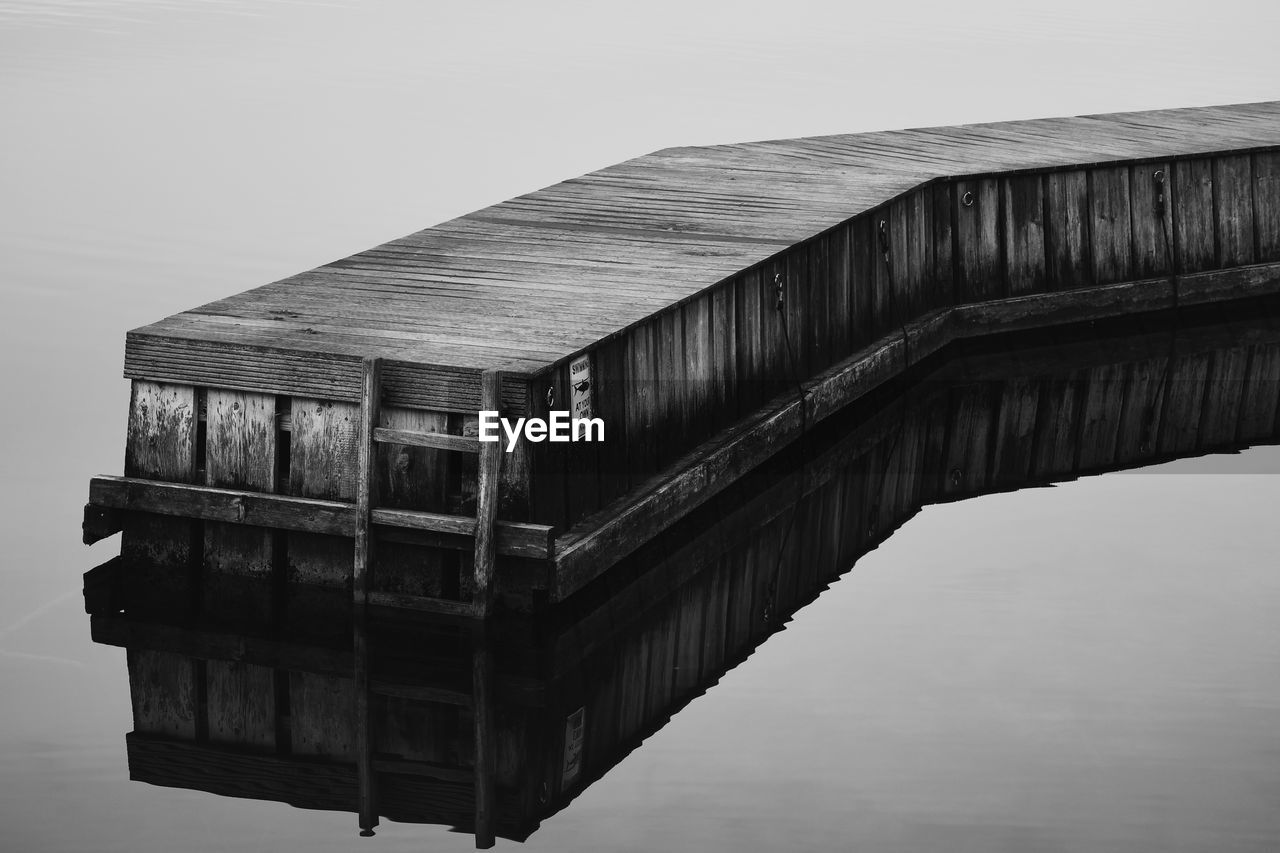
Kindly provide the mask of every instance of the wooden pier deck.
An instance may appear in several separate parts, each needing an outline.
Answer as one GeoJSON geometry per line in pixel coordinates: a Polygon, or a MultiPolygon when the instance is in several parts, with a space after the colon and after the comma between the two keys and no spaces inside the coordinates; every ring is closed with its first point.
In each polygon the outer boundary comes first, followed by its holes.
{"type": "Polygon", "coordinates": [[[259,576],[275,563],[339,586],[374,574],[370,595],[467,599],[473,577],[495,578],[498,586],[562,599],[820,420],[957,338],[1280,291],[1280,102],[665,149],[529,194],[283,280],[188,311],[128,333],[124,374],[135,382],[125,477],[94,480],[86,538],[128,528],[121,511],[171,529],[172,547],[144,555],[160,564],[256,553],[259,576]],[[536,416],[567,407],[577,394],[607,423],[603,444],[521,444],[513,454],[479,454],[474,418],[483,401],[514,414],[536,416]],[[343,565],[309,557],[316,536],[351,537],[354,553],[343,565]],[[198,549],[189,529],[160,515],[198,519],[206,527],[198,549]],[[570,381],[569,365],[587,360],[589,384],[570,381]],[[298,531],[286,547],[266,528],[298,531]]]}

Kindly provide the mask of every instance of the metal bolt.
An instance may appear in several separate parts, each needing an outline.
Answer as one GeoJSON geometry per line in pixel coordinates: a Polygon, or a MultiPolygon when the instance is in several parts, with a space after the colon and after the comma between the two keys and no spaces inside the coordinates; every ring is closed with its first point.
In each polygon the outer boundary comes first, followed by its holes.
{"type": "Polygon", "coordinates": [[[975,197],[971,191],[966,191],[962,196],[962,204],[966,207],[972,207],[975,201],[975,197]]]}

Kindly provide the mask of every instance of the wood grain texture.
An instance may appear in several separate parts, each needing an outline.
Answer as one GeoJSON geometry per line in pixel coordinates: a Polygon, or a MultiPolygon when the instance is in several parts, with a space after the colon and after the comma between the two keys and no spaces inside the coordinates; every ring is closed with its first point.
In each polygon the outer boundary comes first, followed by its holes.
{"type": "Polygon", "coordinates": [[[1002,206],[1005,253],[1005,276],[1007,292],[1013,294],[1039,292],[1045,289],[1046,270],[1043,179],[1041,175],[1033,174],[1001,179],[1002,206]]]}
{"type": "MultiPolygon", "coordinates": [[[[216,389],[207,390],[206,454],[205,483],[211,487],[271,493],[277,489],[277,455],[276,400],[274,395],[216,389]]],[[[273,587],[275,552],[274,534],[268,529],[250,524],[209,523],[204,528],[205,607],[212,615],[266,625],[271,620],[275,602],[273,587]]]]}
{"type": "Polygon", "coordinates": [[[1051,290],[1060,290],[1091,285],[1095,281],[1090,238],[1090,215],[1087,174],[1081,170],[1048,173],[1045,177],[1045,241],[1047,282],[1051,290]]]}
{"type": "Polygon", "coordinates": [[[1216,237],[1216,266],[1221,269],[1253,263],[1255,258],[1254,185],[1252,171],[1252,158],[1248,155],[1217,157],[1213,160],[1214,175],[1214,226],[1216,237]]]}
{"type": "Polygon", "coordinates": [[[1121,167],[1091,170],[1088,174],[1091,217],[1090,229],[1094,279],[1099,285],[1132,279],[1133,267],[1133,246],[1130,204],[1129,169],[1121,167]]]}

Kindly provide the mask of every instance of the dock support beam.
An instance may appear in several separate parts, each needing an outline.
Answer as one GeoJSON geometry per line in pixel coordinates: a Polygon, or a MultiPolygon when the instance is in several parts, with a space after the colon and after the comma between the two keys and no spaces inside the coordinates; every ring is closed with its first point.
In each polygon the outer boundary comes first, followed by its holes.
{"type": "Polygon", "coordinates": [[[371,543],[370,530],[372,503],[374,452],[373,442],[374,430],[378,426],[380,399],[380,360],[369,358],[363,362],[357,475],[353,578],[353,638],[355,713],[355,728],[357,740],[358,806],[360,835],[372,836],[378,823],[376,784],[370,714],[369,653],[366,621],[370,582],[371,543]]]}
{"type": "MultiPolygon", "coordinates": [[[[478,466],[477,511],[475,538],[474,565],[474,604],[477,615],[482,617],[488,613],[491,603],[496,554],[495,526],[498,507],[502,457],[503,453],[501,442],[480,442],[478,466]]],[[[481,411],[500,411],[501,372],[497,370],[486,370],[481,377],[481,411]]]]}

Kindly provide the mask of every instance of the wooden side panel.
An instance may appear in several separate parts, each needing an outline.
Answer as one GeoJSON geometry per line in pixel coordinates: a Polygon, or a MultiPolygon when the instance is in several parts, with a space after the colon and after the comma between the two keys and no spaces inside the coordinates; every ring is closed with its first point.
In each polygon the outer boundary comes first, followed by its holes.
{"type": "Polygon", "coordinates": [[[1167,275],[1172,269],[1172,218],[1170,165],[1166,163],[1149,163],[1132,166],[1130,171],[1131,215],[1133,242],[1133,277],[1139,279],[1167,275]]]}
{"type": "Polygon", "coordinates": [[[1091,220],[1087,177],[1084,171],[1051,172],[1045,176],[1045,244],[1047,285],[1052,290],[1062,290],[1093,285],[1094,279],[1089,225],[1091,220]]]}
{"type": "Polygon", "coordinates": [[[198,698],[195,681],[195,663],[190,657],[169,652],[131,648],[126,651],[135,732],[163,735],[190,741],[195,739],[198,698]]]}
{"type": "MultiPolygon", "coordinates": [[[[206,484],[215,487],[238,488],[269,493],[276,491],[276,450],[275,397],[271,395],[210,389],[207,397],[206,464],[206,484]]],[[[204,564],[206,572],[205,599],[207,612],[219,617],[261,624],[271,621],[273,608],[272,586],[274,553],[272,531],[250,525],[209,522],[205,525],[204,564]]]]}
{"type": "MultiPolygon", "coordinates": [[[[289,435],[289,495],[354,502],[356,489],[357,445],[359,438],[359,408],[354,404],[293,397],[290,404],[292,430],[289,435]]],[[[352,574],[354,556],[351,539],[291,531],[288,535],[287,560],[287,613],[307,614],[309,630],[322,627],[336,634],[348,634],[352,574]]]]}
{"type": "Polygon", "coordinates": [[[657,334],[656,373],[656,404],[657,410],[656,425],[662,437],[656,444],[656,461],[659,468],[665,466],[678,456],[683,448],[686,427],[683,408],[683,390],[686,377],[684,349],[683,315],[680,311],[666,311],[655,319],[657,334]]]}
{"type": "Polygon", "coordinates": [[[706,598],[705,571],[692,581],[684,585],[677,594],[676,605],[678,645],[675,653],[673,695],[676,700],[686,698],[698,690],[700,686],[702,647],[705,624],[706,598]]]}
{"type": "Polygon", "coordinates": [[[955,182],[955,189],[957,271],[958,299],[962,302],[973,302],[997,298],[1003,295],[1003,276],[1000,241],[1000,199],[999,184],[996,179],[977,179],[955,182]]]}
{"type": "Polygon", "coordinates": [[[1253,155],[1253,195],[1255,228],[1257,237],[1257,262],[1272,262],[1280,260],[1280,152],[1264,152],[1253,155]]]}
{"type": "Polygon", "coordinates": [[[881,207],[869,212],[866,232],[870,256],[869,265],[869,281],[871,285],[871,339],[875,339],[885,334],[895,326],[899,302],[896,284],[896,270],[891,268],[892,254],[885,258],[885,241],[891,233],[888,207],[881,207]]]}
{"type": "Polygon", "coordinates": [[[125,475],[182,483],[195,483],[198,407],[195,387],[136,380],[132,382],[125,456],[125,475]]]}
{"type": "Polygon", "coordinates": [[[1248,350],[1241,348],[1213,351],[1207,372],[1202,415],[1200,423],[1200,447],[1204,449],[1228,446],[1234,444],[1240,419],[1241,405],[1246,369],[1249,362],[1248,350]]]}
{"type": "Polygon", "coordinates": [[[711,429],[721,429],[736,420],[737,403],[740,393],[738,367],[738,349],[740,345],[737,324],[736,298],[738,291],[738,279],[716,287],[712,293],[712,361],[713,377],[710,390],[711,429]]]}
{"type": "Polygon", "coordinates": [[[807,291],[807,281],[794,281],[789,275],[789,264],[785,258],[764,263],[761,269],[759,304],[761,322],[764,380],[763,399],[768,400],[793,383],[791,378],[806,359],[805,339],[796,327],[803,312],[803,300],[807,291]],[[782,311],[777,308],[777,285],[781,282],[783,297],[782,311]]]}
{"type": "Polygon", "coordinates": [[[945,493],[953,495],[970,494],[987,487],[990,467],[990,449],[995,416],[991,386],[985,382],[956,390],[952,404],[952,427],[947,450],[945,493]]]}
{"type": "MultiPolygon", "coordinates": [[[[784,309],[790,346],[783,344],[773,377],[777,380],[774,393],[784,384],[793,384],[796,376],[805,377],[809,374],[815,338],[814,319],[811,310],[811,303],[814,280],[808,253],[805,248],[798,248],[786,253],[784,262],[777,264],[775,271],[783,274],[785,295],[784,309]]],[[[774,325],[781,326],[779,311],[771,310],[774,325]]]]}
{"type": "MultiPolygon", "coordinates": [[[[125,476],[194,484],[197,475],[198,398],[194,387],[136,380],[132,383],[125,460],[125,476]]],[[[199,546],[194,540],[195,523],[183,519],[136,515],[131,517],[122,532],[121,552],[127,596],[136,612],[168,612],[189,602],[193,593],[192,574],[193,565],[199,558],[199,546]]]]}
{"type": "Polygon", "coordinates": [[[752,270],[739,277],[735,282],[734,290],[737,355],[736,367],[737,385],[739,390],[737,413],[739,417],[754,409],[764,398],[764,335],[762,325],[762,286],[763,273],[759,270],[752,270]]]}
{"type": "Polygon", "coordinates": [[[289,672],[290,743],[291,753],[353,763],[356,759],[356,737],[351,725],[354,719],[352,710],[355,706],[354,683],[352,679],[304,672],[289,672]]]}
{"type": "Polygon", "coordinates": [[[1217,264],[1221,269],[1254,263],[1255,257],[1252,160],[1249,154],[1216,158],[1214,162],[1214,224],[1216,236],[1217,264]]]}
{"type": "MultiPolygon", "coordinates": [[[[568,516],[567,493],[567,463],[563,444],[543,441],[531,443],[529,450],[531,490],[531,513],[535,522],[563,528],[567,525],[568,516]]],[[[567,380],[563,371],[552,371],[541,376],[532,383],[529,417],[549,419],[553,410],[567,410],[569,406],[567,380]]],[[[634,407],[636,414],[644,414],[650,424],[654,415],[653,384],[651,379],[643,385],[646,396],[635,395],[628,399],[629,410],[634,407]]],[[[648,323],[631,330],[629,341],[641,338],[647,343],[648,323]]],[[[636,457],[631,464],[636,471],[652,470],[652,456],[646,461],[636,457]]],[[[629,445],[639,438],[630,424],[627,431],[629,445]]],[[[630,383],[635,384],[634,377],[629,377],[630,383]]],[[[638,452],[642,446],[636,445],[634,450],[638,452]]],[[[652,357],[646,347],[645,354],[652,357]]]]}
{"type": "Polygon", "coordinates": [[[702,634],[701,679],[706,679],[721,671],[727,662],[726,655],[734,651],[726,645],[729,607],[730,577],[732,573],[732,555],[721,558],[717,565],[708,569],[706,582],[706,608],[704,614],[704,626],[702,634]]]}
{"type": "Polygon", "coordinates": [[[276,742],[274,672],[269,668],[243,662],[211,660],[206,663],[208,732],[209,742],[268,751],[274,750],[276,742]]]}
{"type": "Polygon", "coordinates": [[[829,333],[831,364],[848,357],[853,352],[852,306],[853,302],[850,245],[849,238],[850,229],[844,225],[830,233],[828,237],[828,273],[830,277],[828,293],[827,312],[829,319],[829,333]]]}
{"type": "Polygon", "coordinates": [[[877,267],[881,262],[875,243],[872,216],[862,215],[853,220],[850,227],[851,321],[852,336],[850,352],[855,352],[872,342],[876,327],[875,314],[876,306],[875,287],[877,267]]]}
{"type": "Polygon", "coordinates": [[[685,450],[711,435],[713,417],[711,406],[715,361],[712,349],[712,297],[710,293],[704,293],[683,306],[684,347],[683,354],[685,377],[683,392],[684,421],[686,429],[685,450]]]}
{"type": "Polygon", "coordinates": [[[1133,276],[1132,239],[1128,167],[1094,169],[1089,172],[1089,181],[1092,216],[1090,228],[1094,275],[1097,285],[1130,280],[1133,276]]]}
{"type": "Polygon", "coordinates": [[[1178,264],[1178,272],[1184,274],[1211,269],[1216,262],[1214,240],[1213,209],[1213,187],[1212,162],[1206,158],[1174,162],[1171,169],[1173,184],[1172,190],[1174,206],[1173,215],[1175,254],[1178,264]]]}
{"type": "Polygon", "coordinates": [[[606,504],[626,492],[628,487],[627,458],[627,414],[628,410],[626,340],[620,336],[606,342],[597,350],[593,370],[593,403],[604,424],[604,442],[599,446],[600,484],[600,499],[602,504],[606,504]]]}
{"type": "Polygon", "coordinates": [[[415,761],[424,761],[464,767],[473,760],[470,711],[456,706],[397,697],[374,696],[370,704],[370,717],[374,751],[415,761]]]}
{"type": "Polygon", "coordinates": [[[829,306],[831,288],[830,265],[830,248],[828,239],[825,235],[808,242],[801,250],[804,260],[804,272],[808,285],[804,308],[805,324],[808,330],[808,342],[805,375],[819,371],[833,363],[831,343],[831,320],[829,306]]]}
{"type": "Polygon", "coordinates": [[[996,424],[996,440],[992,462],[992,484],[997,487],[1025,483],[1030,475],[1032,467],[1036,420],[1038,411],[1039,383],[1029,378],[1017,378],[1003,384],[996,424]]]}
{"type": "Polygon", "coordinates": [[[334,500],[355,501],[356,458],[359,427],[359,409],[354,404],[293,397],[290,407],[292,428],[290,438],[289,494],[334,500]]]}
{"type": "Polygon", "coordinates": [[[1129,462],[1138,462],[1155,456],[1161,415],[1164,403],[1167,365],[1168,359],[1164,356],[1132,363],[1128,368],[1125,393],[1117,442],[1117,456],[1129,462]]]}
{"type": "Polygon", "coordinates": [[[627,338],[627,423],[626,436],[630,477],[629,486],[633,488],[656,469],[658,454],[656,429],[658,425],[656,413],[657,398],[656,335],[652,322],[645,322],[633,328],[627,338]]]}
{"type": "Polygon", "coordinates": [[[1277,410],[1280,403],[1280,381],[1274,378],[1280,375],[1280,345],[1260,345],[1252,348],[1249,370],[1242,391],[1238,440],[1245,442],[1265,440],[1275,436],[1277,424],[1277,410]]]}
{"type": "Polygon", "coordinates": [[[1042,176],[1037,174],[1001,178],[1004,242],[1006,247],[1005,258],[1005,276],[1007,291],[1010,295],[1041,292],[1045,290],[1046,276],[1044,213],[1045,208],[1042,176]]]}
{"type": "Polygon", "coordinates": [[[1069,378],[1055,378],[1044,382],[1039,403],[1039,415],[1037,421],[1036,456],[1033,468],[1035,475],[1042,478],[1056,478],[1074,475],[1075,470],[1080,399],[1085,387],[1082,375],[1076,375],[1069,378]]]}
{"type": "Polygon", "coordinates": [[[1094,367],[1088,372],[1082,404],[1078,446],[1077,467],[1083,471],[1110,467],[1116,463],[1120,424],[1119,418],[1127,385],[1128,373],[1126,364],[1111,364],[1094,367]]]}
{"type": "Polygon", "coordinates": [[[1200,426],[1210,361],[1210,354],[1199,353],[1176,356],[1169,373],[1161,419],[1157,449],[1162,453],[1176,454],[1194,451],[1199,446],[1200,426]]]}

